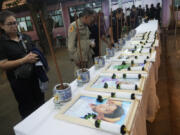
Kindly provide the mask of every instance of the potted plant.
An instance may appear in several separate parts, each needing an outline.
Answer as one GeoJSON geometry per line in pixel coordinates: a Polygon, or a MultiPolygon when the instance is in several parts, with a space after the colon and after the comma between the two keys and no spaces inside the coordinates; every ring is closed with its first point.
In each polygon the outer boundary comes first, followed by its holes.
{"type": "Polygon", "coordinates": [[[42,22],[44,30],[45,30],[45,33],[48,40],[48,43],[52,57],[56,67],[57,75],[59,79],[60,84],[55,85],[54,90],[53,88],[54,94],[54,100],[53,100],[56,106],[58,103],[58,106],[61,102],[65,102],[70,100],[72,95],[71,92],[71,86],[70,88],[69,84],[65,83],[64,84],[61,76],[61,73],[58,66],[55,54],[53,50],[51,38],[50,37],[47,30],[46,24],[42,15],[42,12],[40,12],[40,18],[42,22]]]}
{"type": "Polygon", "coordinates": [[[83,63],[82,54],[80,42],[80,38],[79,27],[77,21],[77,15],[75,10],[76,21],[77,33],[78,40],[77,38],[78,42],[78,47],[80,54],[80,69],[77,70],[77,81],[78,85],[79,85],[89,82],[90,78],[90,74],[88,70],[89,69],[84,68],[86,67],[86,63],[83,63]]]}
{"type": "Polygon", "coordinates": [[[58,104],[69,101],[69,99],[70,101],[72,96],[71,89],[71,88],[69,84],[67,83],[63,83],[63,89],[61,85],[62,84],[59,84],[55,85],[53,89],[54,101],[55,104],[58,104]]]}

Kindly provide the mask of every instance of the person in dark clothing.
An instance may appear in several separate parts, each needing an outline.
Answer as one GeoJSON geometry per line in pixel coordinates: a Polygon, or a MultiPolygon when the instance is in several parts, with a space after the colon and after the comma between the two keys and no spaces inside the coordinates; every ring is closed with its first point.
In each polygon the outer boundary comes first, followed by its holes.
{"type": "Polygon", "coordinates": [[[122,28],[124,24],[124,14],[122,9],[120,7],[118,10],[117,8],[116,16],[115,25],[117,26],[114,27],[114,31],[116,31],[117,35],[116,34],[116,39],[117,41],[120,37],[121,39],[122,29],[122,28]],[[118,32],[117,30],[118,28],[118,32]]]}
{"type": "Polygon", "coordinates": [[[99,56],[99,33],[98,35],[99,31],[97,21],[93,23],[89,26],[88,25],[89,29],[89,30],[91,33],[89,38],[92,39],[94,39],[96,46],[93,48],[92,48],[94,52],[93,59],[98,56],[99,56]]]}
{"type": "Polygon", "coordinates": [[[138,13],[137,12],[138,19],[138,23],[139,25],[142,21],[142,17],[144,16],[143,9],[142,10],[141,5],[139,5],[139,7],[137,11],[138,13]]]}
{"type": "Polygon", "coordinates": [[[117,42],[117,14],[118,14],[116,9],[113,13],[112,20],[112,27],[113,41],[116,42],[117,42]]]}
{"type": "Polygon", "coordinates": [[[146,9],[144,8],[142,8],[143,13],[142,17],[144,18],[146,13],[145,14],[146,9]]]}
{"type": "Polygon", "coordinates": [[[129,8],[127,8],[126,11],[126,24],[129,28],[130,26],[130,14],[131,12],[129,8]]]}
{"type": "Polygon", "coordinates": [[[150,18],[150,10],[147,4],[146,7],[145,16],[148,18],[150,18]]]}
{"type": "MultiPolygon", "coordinates": [[[[106,39],[106,32],[105,34],[106,29],[104,17],[104,15],[100,10],[99,13],[94,13],[94,22],[90,25],[88,26],[91,33],[89,38],[92,39],[96,40],[95,41],[96,46],[93,48],[92,48],[94,52],[93,59],[98,56],[99,56],[99,40],[100,39],[102,40],[107,44],[109,44],[107,40],[106,39]],[[99,39],[99,33],[98,22],[98,14],[100,17],[100,36],[101,36],[99,39]]],[[[102,43],[101,44],[102,46],[102,43]]]]}
{"type": "MultiPolygon", "coordinates": [[[[110,27],[109,31],[110,37],[112,44],[116,43],[117,42],[119,38],[121,38],[122,27],[123,27],[125,21],[124,18],[124,14],[122,10],[123,9],[118,9],[113,12],[112,21],[112,27],[110,27]]],[[[111,22],[110,23],[111,25],[111,22]]]]}
{"type": "Polygon", "coordinates": [[[118,17],[119,22],[120,26],[119,30],[120,28],[119,33],[120,35],[119,34],[119,38],[123,38],[121,36],[122,36],[123,28],[125,25],[125,15],[123,11],[123,9],[120,9],[118,17]]]}
{"type": "Polygon", "coordinates": [[[0,68],[4,70],[6,70],[7,77],[9,81],[11,87],[18,104],[19,111],[22,118],[23,119],[27,116],[44,103],[44,93],[41,92],[39,85],[38,79],[35,72],[34,68],[34,64],[38,59],[37,55],[31,52],[30,50],[35,47],[31,40],[32,39],[28,36],[20,33],[19,34],[17,28],[17,24],[15,16],[12,12],[8,11],[4,11],[0,12],[0,43],[0,68]],[[26,76],[26,78],[23,78],[21,73],[19,77],[18,75],[17,77],[16,71],[27,64],[31,65],[32,69],[30,71],[29,76],[26,76]]]}
{"type": "Polygon", "coordinates": [[[108,31],[108,36],[110,40],[111,44],[111,46],[113,46],[115,42],[114,39],[114,35],[115,37],[114,30],[113,32],[115,25],[115,13],[116,15],[115,11],[112,11],[110,17],[109,15],[109,19],[110,23],[109,21],[110,25],[108,31]]]}
{"type": "Polygon", "coordinates": [[[158,3],[156,9],[156,18],[158,21],[160,25],[161,23],[161,10],[160,3],[158,3]]]}
{"type": "Polygon", "coordinates": [[[56,25],[51,15],[48,15],[47,22],[47,27],[51,40],[52,44],[54,45],[53,33],[53,29],[55,26],[56,25]]]}
{"type": "Polygon", "coordinates": [[[131,22],[131,28],[135,29],[134,28],[137,26],[137,11],[134,5],[133,4],[130,16],[131,22]]]}
{"type": "Polygon", "coordinates": [[[154,19],[156,14],[156,10],[153,4],[151,4],[150,13],[150,19],[154,19]]]}
{"type": "Polygon", "coordinates": [[[138,16],[143,17],[143,8],[142,10],[141,5],[139,5],[138,12],[138,16]]]}

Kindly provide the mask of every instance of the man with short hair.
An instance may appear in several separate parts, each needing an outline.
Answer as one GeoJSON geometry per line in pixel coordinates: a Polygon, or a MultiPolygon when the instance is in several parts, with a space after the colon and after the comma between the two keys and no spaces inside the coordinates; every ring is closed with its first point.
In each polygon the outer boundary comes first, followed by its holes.
{"type": "Polygon", "coordinates": [[[81,16],[78,20],[77,18],[77,23],[79,28],[80,42],[82,56],[82,60],[81,61],[80,55],[80,51],[78,43],[78,35],[77,30],[76,21],[70,24],[68,32],[68,49],[70,56],[71,62],[72,60],[75,64],[75,72],[77,69],[84,68],[88,68],[92,66],[93,65],[93,61],[92,56],[94,53],[92,49],[94,46],[95,48],[95,43],[94,43],[89,39],[90,33],[89,28],[88,30],[88,26],[89,24],[90,26],[94,19],[94,11],[89,8],[85,8],[81,14],[81,16]]]}
{"type": "Polygon", "coordinates": [[[131,27],[133,29],[137,27],[137,11],[135,5],[133,5],[131,11],[130,15],[131,27]]]}
{"type": "Polygon", "coordinates": [[[150,10],[148,6],[149,5],[146,5],[145,16],[148,18],[150,18],[150,10]]]}
{"type": "Polygon", "coordinates": [[[154,19],[156,15],[156,9],[153,4],[151,4],[150,13],[150,19],[154,19]]]}
{"type": "Polygon", "coordinates": [[[144,16],[143,9],[142,10],[141,6],[140,4],[138,8],[137,9],[138,14],[137,12],[138,16],[137,14],[138,17],[138,26],[142,21],[142,17],[144,16]]]}
{"type": "Polygon", "coordinates": [[[159,2],[156,7],[156,18],[158,21],[160,25],[161,23],[161,7],[159,2]]]}

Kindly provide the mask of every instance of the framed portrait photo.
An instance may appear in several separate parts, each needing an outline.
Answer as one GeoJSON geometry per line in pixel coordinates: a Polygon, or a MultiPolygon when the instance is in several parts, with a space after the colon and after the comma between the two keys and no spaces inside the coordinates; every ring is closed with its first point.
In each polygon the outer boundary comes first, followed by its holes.
{"type": "Polygon", "coordinates": [[[129,62],[134,61],[134,63],[150,62],[155,62],[156,56],[156,51],[152,51],[154,52],[144,54],[138,53],[122,53],[118,55],[114,58],[113,59],[112,61],[118,62],[120,61],[124,61],[129,62]]]}
{"type": "Polygon", "coordinates": [[[132,124],[134,120],[135,115],[139,101],[137,100],[133,100],[117,98],[109,98],[111,97],[101,95],[101,100],[99,100],[99,95],[81,94],[78,95],[78,96],[74,98],[74,99],[61,109],[59,113],[55,116],[58,119],[62,120],[76,124],[89,127],[91,128],[95,128],[109,132],[117,134],[129,135],[131,131],[132,124]]]}
{"type": "Polygon", "coordinates": [[[112,62],[110,63],[105,67],[103,72],[110,73],[128,73],[143,74],[147,74],[150,68],[150,62],[146,62],[145,64],[144,62],[138,63],[134,63],[133,61],[131,62],[112,62]]]}
{"type": "Polygon", "coordinates": [[[159,40],[157,39],[153,39],[155,38],[147,40],[147,42],[146,44],[146,40],[142,41],[141,40],[139,41],[131,41],[130,44],[128,44],[124,46],[123,45],[123,49],[130,49],[145,48],[152,48],[160,46],[159,45],[159,40]]]}
{"type": "Polygon", "coordinates": [[[122,54],[129,55],[148,55],[154,52],[155,50],[155,48],[153,47],[149,48],[131,48],[125,49],[127,48],[123,49],[122,50],[122,54]]]}
{"type": "Polygon", "coordinates": [[[143,89],[144,91],[144,86],[146,78],[140,74],[133,74],[121,73],[117,74],[113,73],[101,73],[101,74],[97,76],[94,80],[91,81],[85,89],[86,90],[92,91],[105,92],[127,92],[131,93],[140,94],[141,96],[143,89]]]}

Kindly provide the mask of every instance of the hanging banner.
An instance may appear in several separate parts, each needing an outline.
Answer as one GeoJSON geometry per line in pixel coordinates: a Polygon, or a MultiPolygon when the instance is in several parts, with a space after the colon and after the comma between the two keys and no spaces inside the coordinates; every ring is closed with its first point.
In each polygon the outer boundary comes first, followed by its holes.
{"type": "Polygon", "coordinates": [[[22,5],[24,5],[26,2],[26,0],[5,0],[2,5],[2,9],[7,9],[15,7],[22,5]]]}

